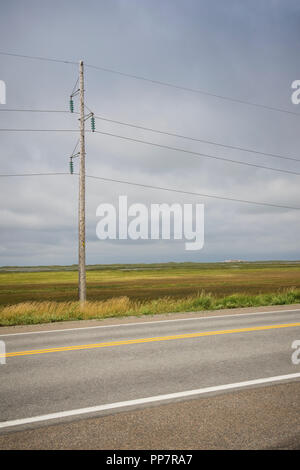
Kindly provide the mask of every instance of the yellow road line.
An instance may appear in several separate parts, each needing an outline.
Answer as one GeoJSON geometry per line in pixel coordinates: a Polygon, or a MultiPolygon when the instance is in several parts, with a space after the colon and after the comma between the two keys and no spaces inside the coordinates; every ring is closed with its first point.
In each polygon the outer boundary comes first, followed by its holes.
{"type": "Polygon", "coordinates": [[[259,326],[226,330],[222,330],[203,332],[198,333],[184,334],[168,336],[144,338],[137,339],[116,341],[90,344],[60,347],[45,349],[22,351],[12,352],[0,355],[0,357],[9,357],[30,355],[69,351],[89,349],[135,344],[150,343],[148,342],[164,341],[180,339],[192,338],[228,334],[248,332],[267,330],[283,328],[288,328],[300,326],[300,323],[287,323],[289,324],[259,326]]]}

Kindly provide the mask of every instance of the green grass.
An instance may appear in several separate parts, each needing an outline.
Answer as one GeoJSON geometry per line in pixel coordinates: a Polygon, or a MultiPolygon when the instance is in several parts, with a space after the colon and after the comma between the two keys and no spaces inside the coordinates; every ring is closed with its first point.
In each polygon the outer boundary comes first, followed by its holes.
{"type": "Polygon", "coordinates": [[[78,302],[28,302],[7,306],[0,307],[0,326],[45,323],[63,321],[91,319],[101,319],[111,317],[121,317],[133,315],[154,315],[162,313],[198,311],[224,309],[242,307],[255,307],[269,305],[280,305],[298,303],[300,302],[300,289],[289,289],[291,290],[279,292],[275,294],[261,294],[257,295],[241,294],[235,294],[223,297],[216,297],[210,294],[200,293],[198,295],[177,299],[167,297],[143,302],[130,300],[128,297],[118,297],[103,301],[88,301],[82,309],[78,302]]]}
{"type": "Polygon", "coordinates": [[[174,263],[141,265],[96,265],[87,267],[87,297],[89,302],[84,310],[80,310],[77,302],[78,294],[77,288],[78,276],[76,266],[24,267],[0,267],[0,325],[6,325],[68,320],[75,320],[85,318],[103,318],[111,316],[151,314],[172,312],[268,305],[274,305],[298,302],[300,289],[300,262],[268,262],[218,263],[174,263]]]}
{"type": "MultiPolygon", "coordinates": [[[[130,300],[143,301],[161,298],[166,296],[179,299],[191,295],[195,296],[200,290],[221,297],[237,293],[243,293],[254,295],[265,293],[274,293],[281,289],[300,288],[300,262],[266,262],[261,263],[174,263],[143,265],[125,265],[89,266],[87,272],[87,291],[88,299],[92,301],[101,301],[116,297],[127,296],[130,300]]],[[[43,301],[68,302],[77,301],[77,283],[78,277],[75,266],[69,267],[22,268],[27,270],[19,272],[10,270],[19,268],[0,268],[0,305],[7,305],[24,302],[43,301]]]]}

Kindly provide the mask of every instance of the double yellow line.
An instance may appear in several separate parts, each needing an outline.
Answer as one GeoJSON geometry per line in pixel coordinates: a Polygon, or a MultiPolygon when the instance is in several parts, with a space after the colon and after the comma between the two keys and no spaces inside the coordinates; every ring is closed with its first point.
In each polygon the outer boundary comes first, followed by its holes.
{"type": "Polygon", "coordinates": [[[290,328],[300,326],[300,322],[298,323],[292,323],[277,325],[270,325],[251,327],[226,330],[220,330],[196,333],[167,336],[144,338],[128,340],[117,341],[89,344],[42,349],[23,351],[10,352],[0,356],[11,357],[31,355],[59,352],[72,351],[90,349],[137,344],[182,339],[202,337],[228,334],[239,333],[268,330],[284,328],[290,328]]]}

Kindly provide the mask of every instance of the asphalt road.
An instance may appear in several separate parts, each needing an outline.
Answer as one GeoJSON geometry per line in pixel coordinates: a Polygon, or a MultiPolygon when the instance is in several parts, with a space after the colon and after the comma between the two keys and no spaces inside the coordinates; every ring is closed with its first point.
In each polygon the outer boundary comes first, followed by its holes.
{"type": "Polygon", "coordinates": [[[231,315],[133,323],[86,328],[51,330],[0,335],[0,340],[5,341],[7,357],[5,365],[0,365],[0,448],[48,448],[51,441],[51,448],[130,448],[202,448],[267,447],[300,448],[300,366],[291,362],[293,340],[300,340],[300,310],[282,310],[274,313],[231,315]],[[100,428],[105,430],[105,435],[94,430],[100,428]],[[215,434],[211,436],[214,421],[215,434]],[[246,438],[251,427],[252,434],[246,438]]]}

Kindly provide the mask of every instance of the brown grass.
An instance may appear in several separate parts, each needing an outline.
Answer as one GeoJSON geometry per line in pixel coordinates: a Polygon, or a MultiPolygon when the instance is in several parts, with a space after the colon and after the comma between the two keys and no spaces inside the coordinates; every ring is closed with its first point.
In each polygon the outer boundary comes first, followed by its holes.
{"type": "Polygon", "coordinates": [[[235,294],[223,297],[216,297],[211,294],[205,294],[204,292],[178,299],[170,297],[164,297],[143,302],[131,300],[127,297],[117,297],[102,301],[88,301],[82,308],[78,302],[25,302],[12,305],[4,306],[0,308],[0,326],[10,325],[43,323],[72,320],[95,319],[101,319],[109,317],[116,317],[132,315],[139,315],[190,311],[213,310],[225,308],[247,307],[251,306],[274,305],[291,304],[300,302],[300,290],[290,289],[285,291],[269,294],[252,295],[246,294],[235,294]]]}

